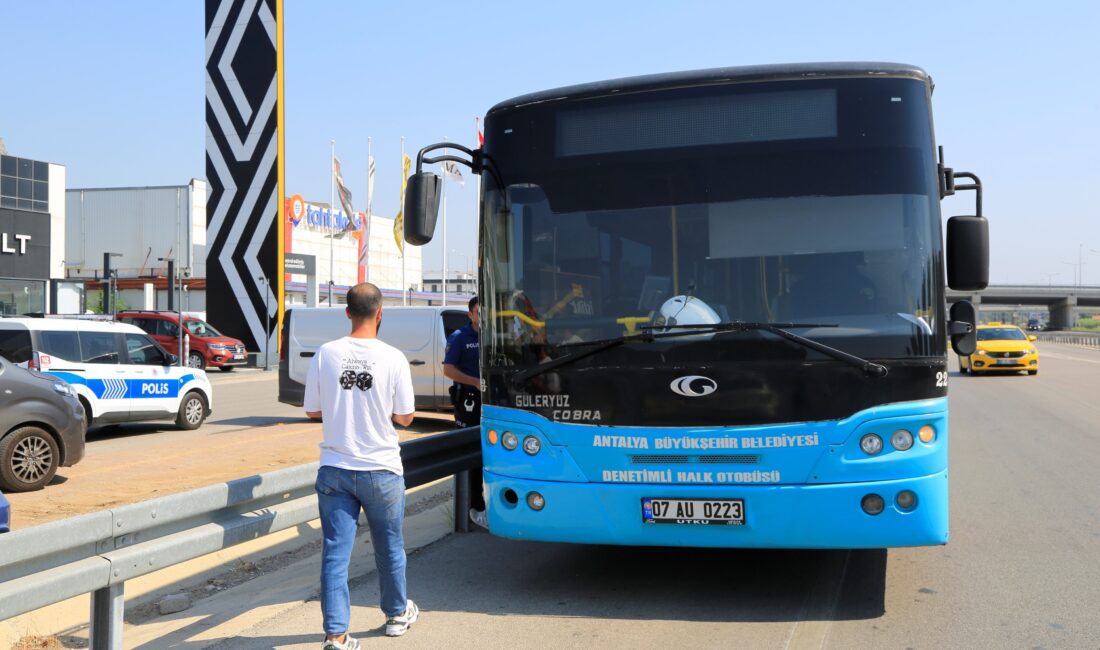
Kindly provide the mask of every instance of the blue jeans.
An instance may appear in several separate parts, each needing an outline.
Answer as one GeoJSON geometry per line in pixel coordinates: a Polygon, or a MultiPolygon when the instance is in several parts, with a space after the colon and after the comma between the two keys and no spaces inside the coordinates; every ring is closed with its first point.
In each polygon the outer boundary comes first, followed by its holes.
{"type": "Polygon", "coordinates": [[[341,634],[349,631],[350,599],[348,583],[348,571],[354,544],[360,507],[365,512],[374,549],[381,594],[381,609],[387,617],[400,616],[406,611],[406,556],[404,548],[403,529],[405,502],[404,478],[388,471],[356,471],[322,465],[318,472],[316,486],[323,536],[321,587],[321,602],[325,634],[341,634]]]}

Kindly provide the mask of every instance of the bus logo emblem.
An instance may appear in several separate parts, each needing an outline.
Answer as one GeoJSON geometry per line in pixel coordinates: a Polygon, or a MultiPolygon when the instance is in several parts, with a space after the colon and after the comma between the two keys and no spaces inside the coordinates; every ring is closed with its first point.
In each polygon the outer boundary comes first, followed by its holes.
{"type": "Polygon", "coordinates": [[[682,396],[689,397],[696,397],[708,395],[717,390],[717,383],[712,379],[702,376],[691,375],[680,377],[672,381],[669,388],[674,392],[682,396]]]}

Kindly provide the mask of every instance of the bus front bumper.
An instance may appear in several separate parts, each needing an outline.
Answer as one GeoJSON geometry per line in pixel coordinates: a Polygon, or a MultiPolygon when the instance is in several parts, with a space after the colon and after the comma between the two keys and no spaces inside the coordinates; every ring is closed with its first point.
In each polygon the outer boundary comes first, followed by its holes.
{"type": "Polygon", "coordinates": [[[753,548],[873,548],[946,544],[948,540],[948,479],[946,470],[929,476],[885,481],[812,485],[694,485],[573,483],[520,479],[484,472],[490,533],[518,540],[630,545],[753,548]],[[744,525],[643,523],[642,503],[647,498],[706,499],[743,499],[744,525]],[[872,516],[862,510],[861,501],[867,494],[878,494],[886,503],[884,511],[872,516]],[[917,505],[905,512],[895,502],[898,493],[908,489],[917,495],[917,505]],[[545,506],[537,512],[528,503],[528,494],[538,492],[544,499],[545,506]]]}

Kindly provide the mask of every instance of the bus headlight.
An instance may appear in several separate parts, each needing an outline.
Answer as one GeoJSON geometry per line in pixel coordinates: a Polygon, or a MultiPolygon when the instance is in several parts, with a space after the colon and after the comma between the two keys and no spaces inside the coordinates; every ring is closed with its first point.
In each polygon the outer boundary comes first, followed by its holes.
{"type": "Polygon", "coordinates": [[[879,495],[871,493],[864,496],[861,501],[861,506],[865,513],[873,516],[879,514],[884,510],[885,506],[883,498],[879,495]]]}
{"type": "Polygon", "coordinates": [[[908,430],[900,429],[891,434],[891,443],[894,448],[899,451],[905,451],[911,448],[913,444],[913,436],[908,430]]]}
{"type": "Polygon", "coordinates": [[[501,435],[501,444],[506,450],[511,451],[516,449],[518,445],[518,438],[514,432],[506,431],[501,435]]]}
{"type": "Polygon", "coordinates": [[[863,452],[869,455],[875,455],[882,451],[883,447],[883,441],[878,435],[871,433],[863,435],[860,441],[860,447],[863,452]]]}
{"type": "Polygon", "coordinates": [[[933,427],[929,425],[924,425],[919,429],[918,434],[919,439],[924,443],[931,443],[935,437],[935,431],[933,427]]]}
{"type": "Polygon", "coordinates": [[[903,490],[896,495],[896,503],[899,509],[906,511],[912,510],[916,506],[917,500],[916,494],[909,490],[903,490]]]}
{"type": "Polygon", "coordinates": [[[543,509],[545,505],[545,499],[539,492],[530,492],[527,496],[527,504],[532,510],[539,511],[543,509]]]}
{"type": "Polygon", "coordinates": [[[535,456],[534,455],[538,454],[541,448],[541,443],[537,437],[529,435],[524,438],[523,443],[523,450],[529,455],[535,456]]]}

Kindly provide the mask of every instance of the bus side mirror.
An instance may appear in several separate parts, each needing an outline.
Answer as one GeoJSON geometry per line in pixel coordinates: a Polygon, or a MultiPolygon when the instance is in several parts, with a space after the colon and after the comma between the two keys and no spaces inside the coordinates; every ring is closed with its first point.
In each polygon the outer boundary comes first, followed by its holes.
{"type": "Polygon", "coordinates": [[[950,320],[948,324],[948,331],[953,349],[959,356],[968,356],[974,353],[976,346],[976,333],[977,313],[973,304],[965,300],[961,300],[952,304],[950,311],[950,320]]]}
{"type": "Polygon", "coordinates": [[[430,172],[419,172],[410,176],[407,183],[404,208],[404,240],[410,244],[417,246],[425,245],[432,240],[437,220],[442,182],[439,176],[430,172]]]}
{"type": "Polygon", "coordinates": [[[948,285],[951,289],[965,291],[975,291],[985,289],[989,282],[989,262],[988,221],[982,216],[956,216],[949,219],[947,225],[946,257],[948,285]]]}

